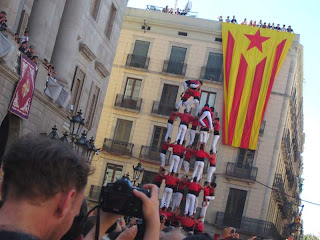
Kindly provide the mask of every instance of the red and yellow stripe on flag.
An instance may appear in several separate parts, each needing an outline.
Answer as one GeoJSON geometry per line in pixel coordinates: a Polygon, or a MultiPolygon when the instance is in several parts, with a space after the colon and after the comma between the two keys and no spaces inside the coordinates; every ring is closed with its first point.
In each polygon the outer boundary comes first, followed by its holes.
{"type": "Polygon", "coordinates": [[[260,125],[262,121],[271,92],[275,78],[285,58],[294,39],[295,34],[241,25],[226,23],[222,23],[223,54],[224,58],[224,88],[223,143],[229,145],[253,150],[257,148],[260,125]]]}

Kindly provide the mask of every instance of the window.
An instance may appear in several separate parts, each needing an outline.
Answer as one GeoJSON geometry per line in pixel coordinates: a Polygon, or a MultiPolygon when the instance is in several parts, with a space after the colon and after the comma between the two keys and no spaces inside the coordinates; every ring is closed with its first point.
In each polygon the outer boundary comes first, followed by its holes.
{"type": "Polygon", "coordinates": [[[117,11],[117,10],[114,4],[112,3],[108,19],[106,28],[105,33],[106,37],[109,39],[110,39],[112,31],[112,30],[114,23],[117,11]]]}
{"type": "Polygon", "coordinates": [[[241,224],[241,221],[243,213],[246,200],[247,191],[231,188],[230,187],[226,208],[223,223],[223,225],[228,226],[232,226],[236,228],[239,228],[241,224]]]}
{"type": "Polygon", "coordinates": [[[99,95],[100,91],[100,90],[93,82],[91,88],[90,92],[89,99],[86,112],[86,118],[87,120],[86,125],[87,129],[91,129],[93,122],[95,114],[95,112],[99,95]]]}
{"type": "Polygon", "coordinates": [[[170,58],[168,64],[167,70],[166,72],[175,74],[179,74],[179,75],[183,74],[185,57],[186,56],[187,48],[177,47],[173,46],[171,51],[170,58]]]}
{"type": "Polygon", "coordinates": [[[136,40],[132,56],[130,66],[142,68],[145,68],[150,42],[144,41],[136,40]]]}
{"type": "Polygon", "coordinates": [[[124,95],[127,97],[135,99],[139,97],[140,90],[142,81],[139,79],[128,78],[127,81],[126,87],[124,95]]]}
{"type": "Polygon", "coordinates": [[[77,112],[77,110],[81,95],[84,81],[85,75],[83,71],[81,71],[79,67],[77,67],[75,73],[75,74],[71,88],[72,93],[70,101],[70,107],[71,111],[76,112],[77,112]]]}
{"type": "Polygon", "coordinates": [[[111,183],[122,177],[122,172],[123,166],[113,164],[109,164],[108,162],[107,167],[105,173],[104,181],[103,186],[105,186],[108,184],[106,183],[111,183]]]}
{"type": "Polygon", "coordinates": [[[146,171],[145,172],[144,170],[142,179],[141,184],[143,184],[152,183],[154,180],[157,174],[156,172],[146,171]]]}
{"type": "Polygon", "coordinates": [[[130,138],[131,131],[133,122],[131,121],[120,119],[119,120],[118,118],[117,123],[114,136],[114,140],[122,142],[124,142],[128,143],[130,138]]]}
{"type": "Polygon", "coordinates": [[[98,13],[99,11],[101,0],[93,0],[90,15],[91,13],[91,16],[95,19],[93,20],[97,20],[98,13]]]}
{"type": "Polygon", "coordinates": [[[201,109],[203,108],[205,104],[207,104],[211,107],[213,107],[215,103],[216,95],[216,93],[204,91],[201,92],[200,104],[199,108],[201,109]]]}
{"type": "Polygon", "coordinates": [[[180,32],[179,30],[178,35],[183,36],[187,36],[189,34],[186,32],[180,32]]]}
{"type": "Polygon", "coordinates": [[[244,149],[240,148],[239,151],[238,157],[236,165],[239,168],[248,168],[252,167],[254,158],[255,152],[254,150],[244,149]]]}
{"type": "Polygon", "coordinates": [[[159,152],[164,141],[165,136],[167,128],[155,126],[154,128],[153,137],[151,143],[151,151],[155,151],[159,152]]]}
{"type": "Polygon", "coordinates": [[[210,52],[209,54],[207,63],[204,76],[203,78],[208,80],[215,81],[222,81],[222,74],[223,56],[222,54],[214,53],[210,52]]]}
{"type": "Polygon", "coordinates": [[[166,84],[164,84],[163,88],[160,102],[159,107],[159,114],[168,115],[170,115],[172,110],[175,105],[177,96],[178,90],[179,87],[177,86],[166,84]]]}

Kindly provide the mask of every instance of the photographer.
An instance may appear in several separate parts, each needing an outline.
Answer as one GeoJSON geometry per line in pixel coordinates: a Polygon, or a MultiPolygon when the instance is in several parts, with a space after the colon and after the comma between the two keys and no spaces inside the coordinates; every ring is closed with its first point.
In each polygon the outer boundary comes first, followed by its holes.
{"type": "Polygon", "coordinates": [[[6,21],[7,22],[6,16],[6,12],[5,11],[1,11],[0,14],[0,31],[6,31],[7,27],[6,21]]]}

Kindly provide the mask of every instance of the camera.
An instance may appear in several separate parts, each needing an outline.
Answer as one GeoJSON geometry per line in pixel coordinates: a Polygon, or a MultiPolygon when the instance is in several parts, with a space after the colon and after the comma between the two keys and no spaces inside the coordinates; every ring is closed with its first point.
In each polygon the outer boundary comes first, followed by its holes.
{"type": "Polygon", "coordinates": [[[107,212],[128,216],[139,218],[143,218],[142,207],[142,201],[133,194],[133,190],[135,189],[144,193],[150,198],[150,190],[145,189],[137,187],[133,187],[129,179],[125,176],[113,183],[108,183],[107,186],[103,186],[101,191],[100,196],[101,207],[102,211],[107,212]]]}

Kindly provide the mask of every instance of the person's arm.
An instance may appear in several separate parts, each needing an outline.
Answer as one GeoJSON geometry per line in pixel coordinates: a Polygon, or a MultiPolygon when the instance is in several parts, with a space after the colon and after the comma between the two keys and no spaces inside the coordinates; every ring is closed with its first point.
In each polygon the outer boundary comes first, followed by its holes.
{"type": "Polygon", "coordinates": [[[155,239],[159,239],[160,233],[160,229],[159,208],[158,191],[158,187],[152,184],[148,184],[143,186],[143,188],[148,189],[151,191],[151,196],[150,198],[144,194],[144,193],[137,190],[133,190],[134,195],[140,199],[143,203],[142,209],[144,218],[145,219],[146,227],[144,236],[144,240],[155,239]]]}

